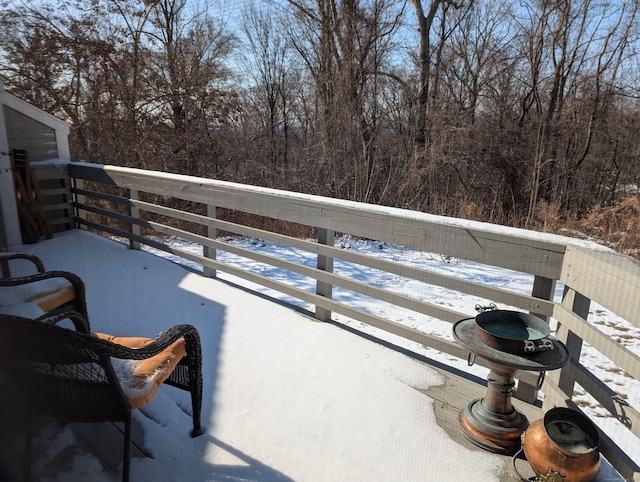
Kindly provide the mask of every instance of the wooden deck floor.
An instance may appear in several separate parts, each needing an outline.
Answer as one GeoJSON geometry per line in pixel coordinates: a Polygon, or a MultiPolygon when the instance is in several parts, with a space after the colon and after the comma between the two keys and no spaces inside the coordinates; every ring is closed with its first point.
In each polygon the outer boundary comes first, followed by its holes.
{"type": "MultiPolygon", "coordinates": [[[[446,432],[452,440],[472,450],[483,451],[485,450],[475,445],[466,438],[459,429],[458,418],[459,414],[470,401],[484,396],[486,392],[486,386],[479,383],[462,374],[458,374],[434,367],[441,373],[445,380],[444,384],[422,391],[434,400],[434,408],[437,422],[446,432]]],[[[515,399],[511,401],[516,409],[525,415],[530,422],[537,420],[543,416],[540,408],[515,399]]],[[[500,482],[512,482],[519,479],[512,468],[512,456],[500,456],[505,461],[505,472],[499,477],[500,482]]],[[[526,478],[535,476],[535,474],[524,460],[517,460],[517,468],[526,478]]]]}

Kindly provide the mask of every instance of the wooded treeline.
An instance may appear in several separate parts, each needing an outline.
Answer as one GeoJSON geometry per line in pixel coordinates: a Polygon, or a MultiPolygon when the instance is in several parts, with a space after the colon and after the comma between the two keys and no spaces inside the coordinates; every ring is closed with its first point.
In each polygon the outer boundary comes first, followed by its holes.
{"type": "Polygon", "coordinates": [[[72,123],[72,158],[78,160],[182,173],[532,228],[550,215],[583,217],[596,206],[613,205],[640,182],[640,0],[537,0],[519,3],[508,0],[289,0],[244,2],[241,16],[226,18],[221,5],[187,0],[36,0],[10,2],[2,9],[1,70],[8,91],[72,123]]]}

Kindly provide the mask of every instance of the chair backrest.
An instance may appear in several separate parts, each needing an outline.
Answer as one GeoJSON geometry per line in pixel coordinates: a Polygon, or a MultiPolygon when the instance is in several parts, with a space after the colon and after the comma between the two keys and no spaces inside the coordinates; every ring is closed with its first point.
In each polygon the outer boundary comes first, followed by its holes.
{"type": "Polygon", "coordinates": [[[92,336],[48,323],[15,316],[0,314],[0,367],[18,386],[28,401],[51,415],[71,421],[86,422],[96,422],[125,420],[130,414],[131,410],[115,374],[108,355],[97,339],[92,336]]]}

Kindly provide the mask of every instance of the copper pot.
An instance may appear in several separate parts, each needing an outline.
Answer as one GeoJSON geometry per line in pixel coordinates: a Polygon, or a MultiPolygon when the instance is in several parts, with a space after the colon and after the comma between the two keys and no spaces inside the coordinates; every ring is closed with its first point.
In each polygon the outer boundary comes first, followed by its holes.
{"type": "Polygon", "coordinates": [[[523,435],[523,448],[526,458],[536,474],[543,477],[555,472],[562,476],[564,482],[586,482],[593,481],[598,475],[600,462],[599,449],[599,434],[594,424],[580,412],[567,408],[553,408],[546,413],[544,417],[531,424],[523,435]]]}

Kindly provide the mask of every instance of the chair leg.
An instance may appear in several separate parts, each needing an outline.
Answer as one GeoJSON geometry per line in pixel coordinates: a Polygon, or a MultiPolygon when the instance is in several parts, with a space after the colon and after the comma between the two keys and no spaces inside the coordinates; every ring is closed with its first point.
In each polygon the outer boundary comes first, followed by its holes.
{"type": "Polygon", "coordinates": [[[201,426],[201,400],[195,401],[198,397],[197,395],[192,393],[192,400],[193,422],[193,429],[190,434],[191,437],[194,438],[200,435],[204,432],[201,426]]]}
{"type": "Polygon", "coordinates": [[[202,434],[203,430],[201,426],[202,389],[202,376],[200,364],[193,364],[189,371],[189,375],[191,387],[190,388],[192,407],[193,430],[191,431],[190,436],[194,438],[202,434]]]}
{"type": "Polygon", "coordinates": [[[194,329],[189,333],[185,334],[185,338],[187,345],[187,361],[188,383],[191,396],[192,405],[193,429],[190,434],[192,438],[202,435],[203,431],[201,424],[202,390],[203,383],[202,372],[202,352],[200,339],[197,331],[194,329]]]}
{"type": "Polygon", "coordinates": [[[124,443],[123,458],[123,465],[122,482],[129,482],[130,472],[130,463],[131,441],[131,432],[132,428],[131,417],[131,413],[129,413],[128,417],[125,421],[124,443]]]}
{"type": "Polygon", "coordinates": [[[32,440],[32,410],[30,404],[26,403],[26,411],[25,434],[26,438],[25,443],[25,449],[23,465],[23,477],[25,482],[30,482],[31,478],[31,462],[32,440]]]}

